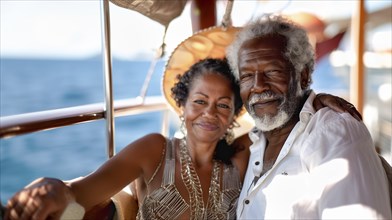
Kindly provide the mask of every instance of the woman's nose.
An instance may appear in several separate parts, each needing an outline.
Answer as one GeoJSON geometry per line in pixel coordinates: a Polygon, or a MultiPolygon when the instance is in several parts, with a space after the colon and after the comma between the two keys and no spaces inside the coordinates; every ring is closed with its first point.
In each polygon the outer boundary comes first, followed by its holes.
{"type": "Polygon", "coordinates": [[[206,116],[215,117],[217,117],[217,110],[215,106],[211,104],[212,105],[208,105],[205,110],[204,112],[206,116]]]}

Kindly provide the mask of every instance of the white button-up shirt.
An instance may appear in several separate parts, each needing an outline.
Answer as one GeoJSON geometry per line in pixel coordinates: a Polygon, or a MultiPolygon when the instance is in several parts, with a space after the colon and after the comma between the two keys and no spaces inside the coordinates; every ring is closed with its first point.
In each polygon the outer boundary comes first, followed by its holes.
{"type": "Polygon", "coordinates": [[[250,148],[251,154],[246,175],[240,197],[238,201],[237,215],[239,219],[331,219],[341,219],[345,218],[356,219],[391,219],[390,202],[386,175],[374,147],[372,139],[365,125],[355,119],[348,113],[338,113],[328,108],[323,108],[316,112],[312,105],[315,95],[312,91],[300,113],[300,119],[286,140],[275,163],[272,168],[254,183],[255,176],[259,176],[263,167],[263,158],[266,145],[266,139],[262,132],[254,129],[248,134],[253,143],[250,148]]]}

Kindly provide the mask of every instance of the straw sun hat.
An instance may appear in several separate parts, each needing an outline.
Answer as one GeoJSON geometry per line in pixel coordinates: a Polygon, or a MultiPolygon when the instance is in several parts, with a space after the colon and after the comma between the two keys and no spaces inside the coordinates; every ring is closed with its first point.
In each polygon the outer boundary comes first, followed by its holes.
{"type": "Polygon", "coordinates": [[[177,81],[177,76],[178,74],[182,75],[194,64],[199,61],[206,58],[224,58],[226,48],[234,39],[236,33],[241,29],[237,27],[219,27],[215,26],[210,28],[199,31],[179,44],[174,50],[169,58],[163,75],[162,86],[164,96],[174,111],[178,114],[180,114],[180,109],[171,95],[171,89],[177,81]]]}

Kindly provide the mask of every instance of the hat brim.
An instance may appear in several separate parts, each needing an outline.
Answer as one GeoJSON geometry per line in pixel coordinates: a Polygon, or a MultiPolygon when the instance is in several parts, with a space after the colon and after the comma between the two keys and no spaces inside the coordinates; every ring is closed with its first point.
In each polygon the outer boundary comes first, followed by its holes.
{"type": "Polygon", "coordinates": [[[241,28],[237,27],[213,27],[199,31],[179,44],[173,51],[166,64],[162,82],[162,87],[164,96],[174,111],[179,115],[181,111],[174,100],[171,95],[171,89],[177,81],[177,75],[182,75],[194,64],[202,59],[211,58],[218,58],[223,59],[226,54],[226,47],[231,44],[234,39],[236,34],[241,28]]]}

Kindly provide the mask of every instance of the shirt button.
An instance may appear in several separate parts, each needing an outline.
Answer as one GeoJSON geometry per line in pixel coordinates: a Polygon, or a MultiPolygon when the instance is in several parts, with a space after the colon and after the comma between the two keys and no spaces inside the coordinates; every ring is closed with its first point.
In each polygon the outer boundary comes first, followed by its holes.
{"type": "Polygon", "coordinates": [[[255,164],[257,166],[261,163],[258,161],[256,161],[255,164]]]}
{"type": "Polygon", "coordinates": [[[249,204],[251,202],[249,200],[245,200],[245,204],[249,204]]]}

